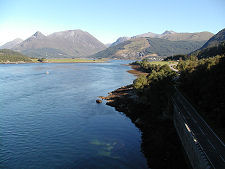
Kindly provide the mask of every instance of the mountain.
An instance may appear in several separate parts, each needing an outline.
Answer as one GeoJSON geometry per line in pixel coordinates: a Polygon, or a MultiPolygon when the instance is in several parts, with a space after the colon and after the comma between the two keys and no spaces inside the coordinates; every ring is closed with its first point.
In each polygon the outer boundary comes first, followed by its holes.
{"type": "Polygon", "coordinates": [[[153,32],[149,32],[147,33],[146,33],[138,35],[131,37],[134,39],[135,38],[148,37],[152,38],[156,38],[160,37],[160,34],[152,33],[153,32]]]}
{"type": "Polygon", "coordinates": [[[118,40],[111,45],[112,46],[114,46],[118,44],[127,40],[139,38],[147,38],[145,37],[154,38],[166,39],[172,41],[206,41],[210,39],[213,35],[213,34],[209,32],[205,32],[189,33],[178,33],[171,30],[169,31],[167,30],[161,34],[158,34],[150,32],[138,35],[131,37],[122,37],[118,39],[116,39],[118,40]]]}
{"type": "Polygon", "coordinates": [[[188,54],[188,56],[195,56],[199,59],[203,58],[212,57],[217,55],[221,55],[225,54],[225,28],[224,28],[212,37],[200,48],[188,54]]]}
{"type": "Polygon", "coordinates": [[[161,34],[158,34],[150,32],[138,35],[131,37],[134,38],[146,37],[155,38],[163,38],[165,36],[173,34],[175,34],[177,33],[173,31],[169,31],[167,30],[161,34]]]}
{"type": "Polygon", "coordinates": [[[201,47],[207,40],[213,36],[213,34],[209,32],[186,33],[178,33],[171,30],[169,32],[168,30],[160,34],[150,32],[138,35],[131,37],[121,37],[116,40],[110,47],[91,56],[91,57],[104,58],[108,57],[111,58],[119,58],[123,59],[128,58],[137,58],[154,56],[154,57],[158,56],[163,57],[171,55],[183,54],[187,54],[201,47]]]}
{"type": "Polygon", "coordinates": [[[111,43],[108,43],[104,44],[107,48],[111,46],[113,44],[111,43]]]}
{"type": "Polygon", "coordinates": [[[135,57],[137,55],[143,51],[144,49],[149,47],[149,45],[146,39],[142,38],[137,38],[139,39],[133,39],[125,41],[114,46],[110,46],[110,47],[91,56],[89,57],[98,58],[114,58],[127,59],[135,57]]]}
{"type": "Polygon", "coordinates": [[[22,52],[22,53],[32,57],[52,57],[56,58],[63,57],[85,57],[85,56],[93,54],[102,50],[106,48],[104,44],[99,41],[94,37],[90,34],[81,30],[69,30],[67,31],[63,31],[54,33],[47,36],[38,31],[33,35],[12,49],[14,49],[14,50],[22,52]]]}
{"type": "Polygon", "coordinates": [[[225,28],[223,29],[217,33],[217,34],[212,37],[203,45],[201,49],[205,49],[204,48],[216,46],[223,41],[225,41],[225,28]]]}
{"type": "Polygon", "coordinates": [[[213,36],[213,34],[209,32],[205,32],[191,33],[178,33],[171,31],[167,31],[160,35],[160,38],[165,39],[172,41],[206,41],[213,36]]]}
{"type": "Polygon", "coordinates": [[[161,34],[161,36],[168,35],[175,34],[177,33],[171,30],[170,31],[166,30],[165,32],[161,34]]]}
{"type": "Polygon", "coordinates": [[[196,57],[198,57],[198,59],[204,58],[213,57],[217,55],[225,55],[225,41],[223,41],[221,42],[215,46],[213,46],[207,47],[197,51],[196,53],[196,57]]]}
{"type": "Polygon", "coordinates": [[[6,49],[0,49],[0,63],[4,63],[17,62],[32,62],[31,58],[28,57],[18,52],[12,51],[14,50],[6,49]]]}
{"type": "Polygon", "coordinates": [[[118,44],[128,40],[132,38],[129,37],[119,37],[115,42],[110,45],[111,46],[116,46],[118,44]]]}
{"type": "Polygon", "coordinates": [[[5,43],[4,45],[0,46],[0,49],[10,49],[14,47],[23,41],[22,39],[18,38],[16,39],[15,39],[12,41],[5,43]]]}
{"type": "Polygon", "coordinates": [[[163,57],[171,55],[182,54],[187,54],[201,47],[206,41],[171,41],[166,39],[156,38],[143,37],[141,38],[133,38],[131,39],[110,47],[91,56],[91,57],[98,58],[110,58],[131,59],[140,59],[144,57],[152,57],[152,56],[156,57],[158,56],[163,57]]]}

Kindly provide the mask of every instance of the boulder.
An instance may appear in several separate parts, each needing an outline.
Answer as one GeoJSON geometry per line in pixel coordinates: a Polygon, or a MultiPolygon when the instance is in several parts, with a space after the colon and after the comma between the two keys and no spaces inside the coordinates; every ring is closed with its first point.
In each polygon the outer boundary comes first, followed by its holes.
{"type": "Polygon", "coordinates": [[[96,103],[100,104],[98,103],[102,103],[102,100],[97,99],[96,102],[96,103]]]}

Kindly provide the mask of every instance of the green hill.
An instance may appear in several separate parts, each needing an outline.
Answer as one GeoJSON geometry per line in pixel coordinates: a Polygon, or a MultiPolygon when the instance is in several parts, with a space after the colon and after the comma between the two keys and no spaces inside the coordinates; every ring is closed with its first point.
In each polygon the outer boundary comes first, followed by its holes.
{"type": "Polygon", "coordinates": [[[196,51],[195,54],[198,59],[212,57],[218,55],[224,55],[225,53],[225,41],[219,43],[215,46],[211,46],[211,47],[204,48],[201,50],[196,51]]]}
{"type": "Polygon", "coordinates": [[[225,54],[225,29],[224,29],[220,31],[215,35],[208,40],[202,47],[195,51],[187,55],[188,57],[193,56],[197,57],[198,59],[212,57],[218,55],[220,55],[225,54]]]}
{"type": "Polygon", "coordinates": [[[160,56],[165,56],[181,54],[186,54],[190,52],[191,51],[195,50],[201,46],[206,42],[204,41],[172,41],[164,39],[156,38],[148,38],[148,39],[150,46],[147,50],[146,48],[146,50],[148,53],[153,52],[160,56]]]}
{"type": "Polygon", "coordinates": [[[0,63],[4,63],[17,62],[32,62],[31,58],[28,57],[18,52],[12,51],[14,50],[6,49],[1,49],[0,52],[0,63]]]}
{"type": "Polygon", "coordinates": [[[206,42],[204,41],[172,41],[164,39],[156,38],[143,37],[141,38],[137,38],[128,40],[124,42],[117,44],[119,45],[112,46],[91,56],[91,57],[96,58],[109,58],[130,59],[140,59],[144,57],[158,56],[163,57],[171,55],[180,54],[186,54],[199,48],[206,42]]]}

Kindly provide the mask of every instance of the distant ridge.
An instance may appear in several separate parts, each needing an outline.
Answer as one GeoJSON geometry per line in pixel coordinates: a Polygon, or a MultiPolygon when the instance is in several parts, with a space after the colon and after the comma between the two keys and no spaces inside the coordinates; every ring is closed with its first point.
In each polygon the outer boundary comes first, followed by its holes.
{"type": "Polygon", "coordinates": [[[169,31],[167,30],[161,34],[158,34],[150,32],[142,34],[137,35],[132,37],[121,37],[116,40],[111,46],[114,46],[118,44],[127,40],[139,38],[149,37],[150,38],[155,38],[166,39],[172,41],[206,41],[214,35],[214,34],[209,32],[205,32],[187,33],[178,33],[171,30],[169,31]]]}
{"type": "Polygon", "coordinates": [[[115,42],[110,45],[111,46],[116,46],[118,44],[131,39],[130,37],[119,37],[115,42]]]}
{"type": "Polygon", "coordinates": [[[162,36],[160,36],[160,38],[169,40],[174,41],[206,41],[214,35],[215,34],[213,34],[209,32],[205,32],[189,33],[178,33],[174,32],[172,33],[162,34],[162,36]]]}
{"type": "Polygon", "coordinates": [[[17,38],[12,41],[8,42],[1,46],[0,45],[0,49],[11,49],[23,41],[22,39],[18,38],[17,38]]]}

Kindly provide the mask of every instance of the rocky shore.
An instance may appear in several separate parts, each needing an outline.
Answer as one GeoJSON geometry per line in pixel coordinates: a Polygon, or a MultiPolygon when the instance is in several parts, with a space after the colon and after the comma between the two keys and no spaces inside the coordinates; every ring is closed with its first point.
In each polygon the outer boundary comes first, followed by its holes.
{"type": "Polygon", "coordinates": [[[147,160],[149,167],[153,169],[184,169],[188,168],[185,158],[182,146],[172,122],[172,106],[168,104],[168,109],[169,113],[165,113],[168,115],[163,115],[164,113],[160,116],[153,115],[149,106],[142,103],[139,100],[132,85],[128,85],[115,90],[115,91],[110,92],[108,96],[104,97],[99,95],[99,98],[107,101],[107,105],[114,107],[117,111],[122,112],[131,119],[134,124],[139,128],[142,133],[142,141],[141,148],[147,160]]]}

